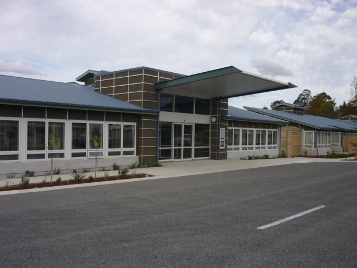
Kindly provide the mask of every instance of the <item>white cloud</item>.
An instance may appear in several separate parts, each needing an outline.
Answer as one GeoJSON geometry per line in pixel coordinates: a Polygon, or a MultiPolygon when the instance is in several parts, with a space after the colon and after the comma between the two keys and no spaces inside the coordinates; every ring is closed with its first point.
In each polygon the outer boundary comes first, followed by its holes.
{"type": "MultiPolygon", "coordinates": [[[[88,69],[96,69],[115,70],[143,65],[186,74],[190,74],[232,65],[250,72],[259,72],[266,75],[282,77],[283,82],[289,74],[289,82],[298,85],[299,89],[279,91],[273,97],[284,97],[286,101],[293,101],[302,90],[307,87],[315,94],[325,91],[339,102],[349,99],[349,86],[353,78],[357,73],[357,51],[354,46],[357,42],[357,12],[356,1],[264,0],[259,1],[241,0],[216,1],[212,0],[201,1],[177,0],[170,1],[156,0],[149,1],[139,0],[126,1],[108,0],[97,1],[91,0],[66,0],[50,1],[40,0],[32,1],[20,0],[3,2],[0,12],[0,30],[2,37],[0,44],[0,58],[2,65],[12,63],[23,64],[34,77],[40,77],[40,72],[46,73],[49,80],[62,81],[72,81],[79,75],[88,69]],[[290,92],[297,92],[296,96],[290,92]]],[[[270,98],[256,95],[248,99],[259,106],[270,105],[270,98]],[[265,99],[269,102],[260,104],[265,99]]],[[[19,66],[14,70],[22,70],[19,66]]]]}
{"type": "Polygon", "coordinates": [[[256,69],[257,69],[260,74],[273,77],[280,76],[294,76],[292,72],[288,69],[284,67],[280,64],[271,62],[267,60],[262,59],[256,60],[258,59],[254,59],[251,61],[251,65],[256,69]]]}
{"type": "Polygon", "coordinates": [[[14,62],[6,62],[2,60],[0,60],[0,72],[5,73],[12,73],[24,75],[43,75],[42,73],[30,67],[25,65],[21,62],[18,61],[14,62]]]}

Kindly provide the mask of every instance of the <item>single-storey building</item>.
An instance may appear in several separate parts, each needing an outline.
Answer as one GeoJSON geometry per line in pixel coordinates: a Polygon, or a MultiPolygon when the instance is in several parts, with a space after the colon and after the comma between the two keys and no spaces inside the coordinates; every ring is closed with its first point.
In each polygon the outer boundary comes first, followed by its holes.
{"type": "Polygon", "coordinates": [[[285,83],[248,73],[231,66],[189,76],[146,67],[141,67],[110,72],[89,70],[77,77],[77,81],[85,84],[55,82],[0,75],[0,168],[3,175],[13,171],[22,172],[26,170],[45,171],[49,169],[47,160],[51,158],[55,159],[55,165],[63,169],[70,169],[93,166],[93,158],[100,157],[100,166],[110,166],[114,163],[121,165],[128,165],[134,162],[145,164],[161,161],[176,161],[209,158],[219,160],[256,154],[278,155],[279,149],[279,129],[286,121],[228,106],[228,98],[296,87],[289,83],[285,83]]]}
{"type": "Polygon", "coordinates": [[[275,106],[273,110],[255,108],[251,107],[244,107],[249,111],[265,115],[288,122],[288,126],[282,128],[281,150],[288,156],[309,155],[325,155],[334,152],[350,152],[352,149],[350,145],[357,142],[357,126],[356,122],[326,118],[326,117],[315,116],[303,114],[304,108],[292,104],[282,103],[275,106]]]}

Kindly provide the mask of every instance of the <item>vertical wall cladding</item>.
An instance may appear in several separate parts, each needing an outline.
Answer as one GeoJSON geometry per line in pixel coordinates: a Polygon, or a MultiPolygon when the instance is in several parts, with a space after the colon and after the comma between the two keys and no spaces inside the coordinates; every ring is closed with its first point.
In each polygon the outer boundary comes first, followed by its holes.
{"type": "MultiPolygon", "coordinates": [[[[121,71],[105,74],[95,76],[94,81],[96,91],[133,104],[142,107],[154,109],[158,109],[158,95],[154,87],[155,83],[171,80],[179,77],[179,76],[169,73],[148,68],[139,68],[126,71],[121,71]]],[[[137,153],[140,163],[145,164],[157,162],[157,127],[158,115],[154,114],[142,114],[137,121],[137,153]]]]}
{"type": "Polygon", "coordinates": [[[158,135],[157,125],[158,115],[142,114],[140,121],[137,126],[138,129],[137,134],[137,155],[139,156],[139,160],[141,164],[146,164],[155,163],[157,160],[157,133],[158,135]]]}
{"type": "Polygon", "coordinates": [[[228,114],[228,101],[227,97],[222,99],[212,99],[211,115],[217,118],[217,122],[211,122],[211,159],[220,160],[227,159],[227,145],[228,133],[227,135],[228,122],[219,118],[222,116],[228,114]],[[220,148],[221,144],[220,143],[220,131],[221,127],[225,129],[225,141],[224,148],[220,148]]]}

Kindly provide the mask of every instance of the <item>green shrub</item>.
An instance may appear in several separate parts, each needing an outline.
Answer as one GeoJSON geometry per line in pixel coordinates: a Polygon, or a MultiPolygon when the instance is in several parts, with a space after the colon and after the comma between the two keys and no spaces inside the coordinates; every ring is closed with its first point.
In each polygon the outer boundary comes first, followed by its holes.
{"type": "Polygon", "coordinates": [[[27,188],[29,186],[30,178],[25,175],[26,173],[22,175],[21,178],[21,182],[19,184],[21,188],[27,188]]]}
{"type": "Polygon", "coordinates": [[[91,175],[88,177],[89,181],[93,181],[94,179],[95,178],[91,175]]]}
{"type": "Polygon", "coordinates": [[[122,168],[119,173],[120,176],[126,176],[128,174],[129,170],[129,168],[125,167],[127,168],[122,168]]]}
{"type": "Polygon", "coordinates": [[[6,178],[11,179],[16,178],[16,176],[14,172],[12,170],[10,173],[6,175],[6,178]]]}
{"type": "Polygon", "coordinates": [[[104,180],[109,180],[109,173],[107,170],[105,173],[104,171],[104,177],[103,175],[104,180]]]}
{"type": "Polygon", "coordinates": [[[56,180],[56,181],[58,184],[61,183],[61,177],[58,177],[56,180]]]}
{"type": "Polygon", "coordinates": [[[119,170],[120,168],[120,166],[118,164],[114,163],[112,165],[112,169],[115,170],[119,170]]]}
{"type": "Polygon", "coordinates": [[[62,173],[62,171],[61,167],[57,167],[59,168],[54,168],[53,173],[54,175],[58,175],[62,173]]]}
{"type": "Polygon", "coordinates": [[[139,166],[141,165],[136,162],[134,162],[130,164],[132,165],[129,166],[129,169],[133,169],[141,167],[139,166]]]}
{"type": "Polygon", "coordinates": [[[72,176],[73,180],[77,182],[81,182],[85,177],[87,173],[87,169],[81,168],[83,169],[73,169],[70,174],[72,176]]]}
{"type": "Polygon", "coordinates": [[[29,170],[25,171],[25,177],[34,177],[35,176],[35,172],[34,171],[30,171],[29,170]]]}
{"type": "Polygon", "coordinates": [[[1,190],[6,191],[12,190],[11,189],[11,187],[7,181],[5,185],[5,186],[2,187],[1,190]]]}

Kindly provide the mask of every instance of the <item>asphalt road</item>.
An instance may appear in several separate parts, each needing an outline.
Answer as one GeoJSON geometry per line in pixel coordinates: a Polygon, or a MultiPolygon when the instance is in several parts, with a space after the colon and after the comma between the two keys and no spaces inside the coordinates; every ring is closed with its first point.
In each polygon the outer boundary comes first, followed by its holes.
{"type": "Polygon", "coordinates": [[[14,195],[0,196],[0,267],[357,267],[357,164],[349,162],[335,163],[315,163],[286,165],[237,171],[128,183],[14,195]],[[283,219],[287,220],[273,226],[269,225],[283,219]],[[268,225],[265,229],[257,228],[268,225]]]}

